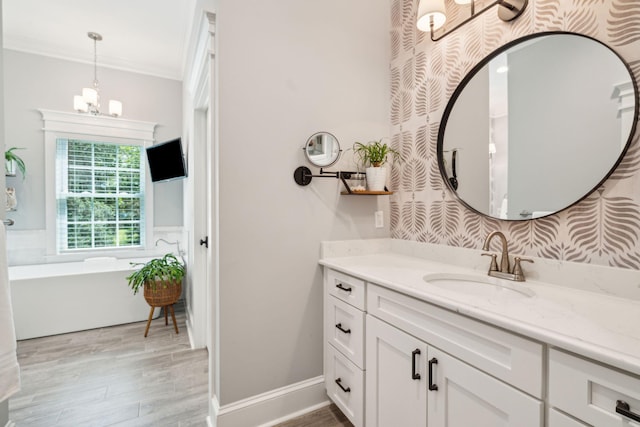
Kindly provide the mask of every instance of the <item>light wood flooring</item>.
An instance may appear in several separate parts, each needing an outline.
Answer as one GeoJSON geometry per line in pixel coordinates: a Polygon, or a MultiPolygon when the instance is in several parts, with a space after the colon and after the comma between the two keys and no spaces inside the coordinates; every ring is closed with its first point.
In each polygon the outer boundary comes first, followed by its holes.
{"type": "Polygon", "coordinates": [[[191,350],[186,332],[184,311],[179,309],[175,312],[180,333],[176,335],[170,318],[166,327],[163,318],[153,319],[147,339],[143,336],[146,322],[135,323],[22,341],[18,341],[18,358],[21,369],[22,390],[9,401],[10,419],[16,423],[16,427],[37,426],[47,427],[60,426],[86,427],[113,426],[123,427],[128,426],[206,426],[208,385],[207,349],[191,350]]]}
{"type": "MultiPolygon", "coordinates": [[[[180,333],[176,335],[170,318],[167,327],[161,317],[152,321],[148,337],[144,338],[145,322],[135,323],[22,341],[18,341],[18,358],[21,368],[22,390],[9,401],[10,418],[17,427],[99,427],[106,426],[129,427],[186,427],[205,426],[208,412],[207,349],[191,350],[186,332],[184,309],[176,304],[176,316],[180,333]]],[[[278,427],[353,427],[333,404],[295,419],[279,424],[278,427]]]]}
{"type": "Polygon", "coordinates": [[[353,427],[353,425],[339,409],[333,404],[330,405],[289,421],[279,424],[274,427],[353,427]]]}

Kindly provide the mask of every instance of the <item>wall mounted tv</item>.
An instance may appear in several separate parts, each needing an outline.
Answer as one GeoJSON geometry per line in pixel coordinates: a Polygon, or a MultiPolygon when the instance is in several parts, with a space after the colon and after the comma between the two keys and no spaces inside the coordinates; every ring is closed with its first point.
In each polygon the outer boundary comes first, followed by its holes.
{"type": "Polygon", "coordinates": [[[152,182],[159,182],[187,177],[187,173],[183,153],[182,146],[180,137],[162,143],[151,146],[146,149],[147,158],[152,182]]]}

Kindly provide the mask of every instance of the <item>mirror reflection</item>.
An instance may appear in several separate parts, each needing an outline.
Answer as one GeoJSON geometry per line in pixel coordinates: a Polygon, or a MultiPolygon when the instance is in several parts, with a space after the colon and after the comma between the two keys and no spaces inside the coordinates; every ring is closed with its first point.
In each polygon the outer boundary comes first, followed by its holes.
{"type": "Polygon", "coordinates": [[[305,154],[309,162],[315,166],[320,167],[326,167],[334,164],[338,160],[341,151],[339,143],[336,137],[330,133],[326,132],[319,132],[312,135],[307,141],[304,148],[305,154]]]}
{"type": "Polygon", "coordinates": [[[572,33],[543,33],[521,39],[494,53],[472,70],[456,90],[445,110],[438,138],[438,162],[444,180],[466,206],[482,214],[500,219],[519,220],[543,217],[567,208],[588,195],[605,180],[622,158],[635,129],[638,111],[636,86],[629,68],[613,50],[596,40],[572,33]]]}

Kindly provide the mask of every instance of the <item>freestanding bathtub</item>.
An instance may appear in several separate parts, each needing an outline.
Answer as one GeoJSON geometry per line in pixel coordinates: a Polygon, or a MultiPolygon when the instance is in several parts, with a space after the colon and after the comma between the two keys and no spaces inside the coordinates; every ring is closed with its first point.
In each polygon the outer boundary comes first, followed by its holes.
{"type": "Polygon", "coordinates": [[[75,262],[17,266],[8,267],[16,333],[16,338],[20,340],[147,320],[150,309],[141,292],[134,296],[125,279],[135,269],[129,262],[145,262],[149,259],[131,259],[97,258],[81,262],[75,262]]]}

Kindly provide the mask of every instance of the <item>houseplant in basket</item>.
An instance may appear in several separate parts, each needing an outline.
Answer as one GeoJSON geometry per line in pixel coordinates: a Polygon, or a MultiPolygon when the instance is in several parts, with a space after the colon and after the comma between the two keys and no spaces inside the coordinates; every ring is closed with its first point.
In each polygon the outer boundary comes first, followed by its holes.
{"type": "Polygon", "coordinates": [[[177,325],[173,308],[173,304],[178,301],[182,291],[182,281],[185,275],[185,266],[173,254],[169,253],[160,258],[155,258],[145,263],[131,263],[135,266],[140,266],[140,268],[127,277],[129,287],[130,287],[136,295],[142,286],[144,293],[144,298],[151,307],[151,309],[144,337],[147,336],[151,320],[156,307],[163,307],[165,315],[165,323],[167,324],[167,313],[170,309],[176,333],[178,333],[177,325]]]}
{"type": "Polygon", "coordinates": [[[391,162],[401,158],[399,152],[390,147],[387,143],[383,143],[382,139],[378,141],[371,141],[365,144],[358,142],[354,143],[353,148],[355,155],[359,158],[360,162],[365,168],[367,183],[367,187],[369,191],[384,191],[386,179],[386,170],[383,166],[391,156],[391,162]]]}

